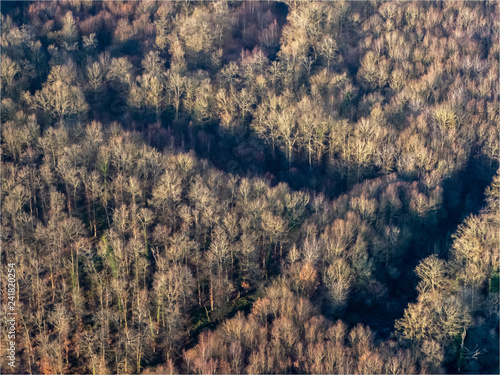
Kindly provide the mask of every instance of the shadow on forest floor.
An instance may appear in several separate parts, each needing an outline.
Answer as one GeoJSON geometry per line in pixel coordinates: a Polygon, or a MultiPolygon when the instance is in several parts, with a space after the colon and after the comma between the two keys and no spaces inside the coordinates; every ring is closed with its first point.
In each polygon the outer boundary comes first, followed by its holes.
{"type": "MultiPolygon", "coordinates": [[[[314,194],[322,193],[333,202],[340,194],[348,193],[355,183],[348,184],[337,176],[329,174],[324,166],[313,165],[311,169],[307,163],[293,162],[290,168],[284,154],[278,149],[272,150],[270,146],[253,134],[249,133],[242,137],[220,133],[217,124],[213,123],[197,127],[182,121],[173,121],[170,126],[149,128],[144,132],[146,140],[153,146],[162,149],[166,143],[178,151],[186,152],[194,151],[197,157],[207,159],[217,168],[224,172],[246,177],[258,177],[266,179],[273,185],[283,182],[288,184],[292,190],[305,189],[314,194]]],[[[407,305],[417,298],[416,287],[418,280],[413,271],[421,259],[435,252],[442,258],[447,259],[449,249],[452,242],[452,235],[465,217],[478,213],[483,206],[485,189],[490,184],[496,169],[480,158],[471,157],[466,167],[443,182],[443,205],[446,212],[445,218],[435,227],[426,232],[413,237],[403,262],[407,266],[396,281],[386,281],[388,293],[386,297],[369,306],[355,297],[351,299],[343,318],[350,325],[361,323],[368,325],[382,338],[388,338],[393,330],[395,320],[401,318],[407,305]]],[[[359,182],[381,176],[376,172],[359,182]]]]}
{"type": "MultiPolygon", "coordinates": [[[[292,190],[306,190],[313,194],[323,193],[332,202],[341,195],[349,192],[353,186],[364,181],[382,176],[375,171],[367,172],[362,179],[348,183],[345,178],[328,170],[325,163],[310,166],[306,163],[294,159],[290,166],[283,152],[277,148],[273,150],[270,146],[250,130],[243,134],[230,134],[222,132],[217,123],[213,122],[200,125],[194,125],[183,119],[177,120],[165,116],[162,120],[162,124],[144,125],[147,121],[143,117],[140,125],[132,125],[130,130],[134,130],[142,134],[147,143],[158,150],[171,149],[177,152],[193,152],[199,159],[206,159],[215,167],[223,172],[248,178],[257,177],[265,179],[273,186],[282,182],[288,184],[292,190]]],[[[434,252],[446,260],[452,241],[451,237],[466,216],[477,214],[484,205],[484,191],[491,182],[496,168],[481,158],[470,157],[465,168],[451,176],[442,184],[443,192],[443,206],[446,213],[445,217],[436,227],[430,228],[427,232],[414,235],[401,263],[405,265],[405,269],[400,269],[400,277],[396,280],[381,280],[387,288],[387,294],[369,305],[358,296],[351,297],[346,310],[341,318],[351,327],[359,323],[370,326],[380,339],[388,339],[393,331],[395,321],[403,316],[404,311],[408,304],[416,300],[417,296],[416,288],[418,281],[414,271],[420,260],[434,252]]],[[[194,325],[186,342],[188,348],[196,344],[198,334],[206,328],[215,329],[221,319],[210,320],[202,318],[198,325],[194,325]]],[[[238,309],[237,299],[231,309],[232,316],[239,310],[249,311],[254,300],[251,292],[245,299],[245,303],[238,309]]],[[[329,318],[328,312],[322,308],[322,313],[329,318]]],[[[206,312],[192,313],[201,317],[206,312]]],[[[321,303],[313,298],[313,302],[321,303]]]]}

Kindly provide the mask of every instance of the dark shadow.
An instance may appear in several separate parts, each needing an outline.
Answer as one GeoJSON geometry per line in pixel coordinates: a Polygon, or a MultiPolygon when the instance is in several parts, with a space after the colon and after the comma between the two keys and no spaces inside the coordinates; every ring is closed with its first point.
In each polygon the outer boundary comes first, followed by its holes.
{"type": "Polygon", "coordinates": [[[361,323],[367,325],[376,332],[378,337],[382,339],[388,339],[394,331],[394,324],[396,320],[401,318],[407,305],[416,301],[418,294],[416,288],[419,281],[414,270],[422,259],[435,253],[441,258],[447,260],[451,246],[453,242],[452,236],[467,216],[479,214],[484,205],[484,192],[491,182],[498,166],[481,157],[470,157],[466,166],[443,182],[443,206],[446,216],[435,226],[425,226],[422,230],[412,233],[412,239],[401,260],[399,270],[401,275],[396,279],[388,278],[386,270],[379,270],[380,276],[376,278],[387,287],[387,295],[368,304],[366,300],[372,296],[363,297],[363,293],[359,293],[350,299],[347,309],[342,319],[351,326],[361,323]]]}
{"type": "Polygon", "coordinates": [[[12,1],[6,0],[2,0],[0,3],[0,10],[3,15],[9,15],[15,23],[21,23],[24,19],[24,13],[31,3],[30,1],[17,1],[19,0],[12,1]]]}
{"type": "Polygon", "coordinates": [[[271,10],[274,16],[275,16],[279,26],[281,27],[286,23],[286,19],[289,11],[289,7],[286,3],[277,1],[279,2],[273,2],[271,8],[271,10]]]}

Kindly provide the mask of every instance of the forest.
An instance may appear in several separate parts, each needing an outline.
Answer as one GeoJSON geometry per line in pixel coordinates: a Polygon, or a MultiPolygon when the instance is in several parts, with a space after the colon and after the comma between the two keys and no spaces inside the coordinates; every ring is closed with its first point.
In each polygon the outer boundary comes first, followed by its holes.
{"type": "Polygon", "coordinates": [[[1,372],[21,374],[499,374],[500,126],[500,14],[498,1],[202,1],[1,1],[1,178],[1,372]],[[7,350],[14,344],[15,359],[12,363],[7,350]],[[9,305],[15,313],[15,320],[7,321],[9,305]]]}

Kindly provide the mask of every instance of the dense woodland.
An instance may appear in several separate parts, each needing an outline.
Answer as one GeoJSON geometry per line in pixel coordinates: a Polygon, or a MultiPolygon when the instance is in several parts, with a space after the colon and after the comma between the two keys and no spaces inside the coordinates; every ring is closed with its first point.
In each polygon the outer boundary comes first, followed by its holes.
{"type": "MultiPolygon", "coordinates": [[[[5,263],[17,264],[17,373],[41,374],[306,373],[358,374],[435,373],[499,373],[499,206],[500,202],[499,145],[499,5],[497,1],[448,2],[309,2],[69,1],[1,2],[1,237],[2,285],[6,285],[5,263]]],[[[2,347],[7,341],[5,328],[1,331],[2,347]]],[[[2,352],[2,370],[10,372],[2,352]]],[[[3,304],[8,289],[2,287],[3,304]]]]}

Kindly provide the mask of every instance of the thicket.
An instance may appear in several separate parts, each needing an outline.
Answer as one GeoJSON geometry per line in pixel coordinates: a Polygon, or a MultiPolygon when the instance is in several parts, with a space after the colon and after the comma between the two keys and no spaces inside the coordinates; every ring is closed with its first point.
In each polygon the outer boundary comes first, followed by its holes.
{"type": "Polygon", "coordinates": [[[17,322],[18,373],[493,373],[498,372],[499,189],[498,2],[183,2],[55,1],[49,2],[1,3],[2,185],[2,263],[15,263],[18,281],[17,322]]]}

